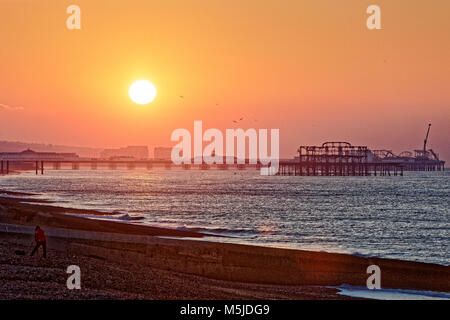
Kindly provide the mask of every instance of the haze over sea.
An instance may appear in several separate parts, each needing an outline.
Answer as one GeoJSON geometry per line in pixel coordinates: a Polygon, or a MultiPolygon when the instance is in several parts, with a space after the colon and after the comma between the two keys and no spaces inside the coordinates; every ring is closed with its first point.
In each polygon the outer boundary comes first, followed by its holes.
{"type": "Polygon", "coordinates": [[[117,214],[105,217],[135,223],[174,228],[188,229],[227,236],[232,238],[216,238],[212,240],[289,248],[357,254],[450,265],[450,172],[406,172],[405,176],[349,177],[321,177],[261,176],[254,168],[242,171],[196,170],[168,170],[155,168],[150,170],[46,170],[45,175],[36,175],[32,172],[0,177],[0,188],[5,190],[38,193],[36,197],[54,201],[56,205],[76,208],[93,209],[108,212],[119,211],[127,215],[117,214]]]}

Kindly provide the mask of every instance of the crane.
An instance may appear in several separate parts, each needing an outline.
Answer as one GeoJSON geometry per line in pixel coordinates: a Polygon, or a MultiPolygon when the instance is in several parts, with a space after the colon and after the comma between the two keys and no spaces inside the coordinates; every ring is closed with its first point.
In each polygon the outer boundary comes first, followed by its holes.
{"type": "Polygon", "coordinates": [[[425,156],[427,152],[426,147],[427,143],[430,130],[431,126],[431,123],[429,123],[427,132],[424,142],[423,151],[423,155],[425,156]]]}
{"type": "Polygon", "coordinates": [[[424,141],[423,149],[419,150],[414,150],[416,154],[416,158],[429,159],[430,154],[434,159],[435,160],[439,161],[439,156],[431,149],[427,150],[427,144],[431,126],[431,123],[429,123],[426,135],[424,141]]]}

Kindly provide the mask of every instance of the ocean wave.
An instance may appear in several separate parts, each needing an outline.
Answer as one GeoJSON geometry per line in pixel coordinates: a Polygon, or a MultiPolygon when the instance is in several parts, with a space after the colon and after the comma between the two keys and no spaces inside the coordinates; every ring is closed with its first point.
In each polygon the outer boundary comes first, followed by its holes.
{"type": "Polygon", "coordinates": [[[31,197],[31,195],[17,195],[9,193],[0,193],[0,197],[6,198],[19,199],[27,199],[31,197]]]}
{"type": "Polygon", "coordinates": [[[339,290],[338,294],[347,296],[380,300],[450,300],[450,294],[445,292],[423,291],[416,290],[394,289],[377,289],[371,290],[365,287],[353,286],[344,284],[338,287],[333,287],[339,290]]]}
{"type": "Polygon", "coordinates": [[[234,229],[218,228],[196,227],[188,227],[186,225],[182,226],[176,227],[176,230],[185,231],[197,232],[200,233],[216,235],[225,235],[245,237],[245,236],[249,237],[256,236],[261,233],[256,230],[250,229],[234,229]]]}
{"type": "Polygon", "coordinates": [[[365,258],[377,258],[377,257],[373,255],[375,254],[364,253],[358,252],[351,252],[348,254],[355,256],[365,258]]]}
{"type": "Polygon", "coordinates": [[[94,215],[82,214],[78,214],[67,212],[64,214],[68,215],[85,218],[101,220],[111,220],[132,221],[136,221],[146,219],[143,217],[133,217],[125,213],[124,214],[120,213],[114,212],[110,215],[94,215]]]}

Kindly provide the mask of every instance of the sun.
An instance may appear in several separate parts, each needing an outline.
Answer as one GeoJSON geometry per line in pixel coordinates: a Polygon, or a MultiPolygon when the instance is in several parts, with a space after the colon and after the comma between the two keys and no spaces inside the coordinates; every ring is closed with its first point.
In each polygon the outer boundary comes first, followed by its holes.
{"type": "Polygon", "coordinates": [[[129,95],[132,101],[138,104],[144,105],[149,103],[153,101],[156,96],[156,89],[152,83],[146,80],[140,80],[136,81],[130,86],[129,91],[129,95]]]}

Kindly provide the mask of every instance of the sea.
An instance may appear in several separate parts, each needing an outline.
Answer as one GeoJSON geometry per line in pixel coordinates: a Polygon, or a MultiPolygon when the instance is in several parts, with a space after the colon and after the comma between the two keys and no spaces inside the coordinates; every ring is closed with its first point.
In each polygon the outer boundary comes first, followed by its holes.
{"type": "Polygon", "coordinates": [[[126,223],[141,224],[184,230],[191,230],[224,237],[206,237],[207,240],[266,246],[351,254],[363,256],[381,257],[450,265],[450,171],[438,172],[405,172],[404,176],[332,177],[282,176],[263,176],[255,169],[239,170],[159,169],[99,170],[46,170],[44,175],[37,175],[33,172],[0,176],[0,190],[34,193],[34,198],[51,200],[56,205],[71,208],[92,209],[112,213],[101,217],[126,223]]]}

